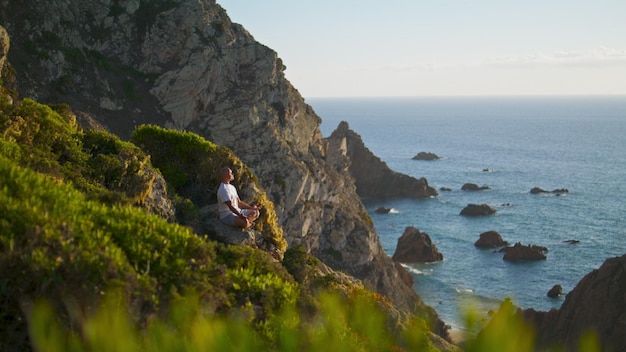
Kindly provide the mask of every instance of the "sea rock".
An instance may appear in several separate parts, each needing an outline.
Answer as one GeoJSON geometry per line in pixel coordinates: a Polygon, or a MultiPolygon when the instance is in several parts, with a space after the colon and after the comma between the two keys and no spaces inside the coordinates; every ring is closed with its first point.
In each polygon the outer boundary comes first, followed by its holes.
{"type": "Polygon", "coordinates": [[[555,298],[559,297],[562,293],[562,286],[557,284],[558,285],[555,285],[548,291],[547,296],[551,298],[555,298]]]}
{"type": "Polygon", "coordinates": [[[532,194],[551,193],[558,195],[566,193],[569,193],[569,190],[564,188],[559,189],[555,189],[551,191],[547,191],[542,189],[538,187],[535,187],[530,190],[531,195],[532,194]]]}
{"type": "Polygon", "coordinates": [[[579,244],[580,242],[580,240],[572,239],[563,241],[564,243],[573,244],[579,244]]]}
{"type": "Polygon", "coordinates": [[[496,213],[496,210],[494,209],[490,206],[486,204],[476,205],[478,204],[468,204],[465,208],[461,210],[460,215],[469,216],[484,216],[491,215],[496,213]]]}
{"type": "Polygon", "coordinates": [[[529,245],[525,246],[518,242],[514,246],[501,249],[505,253],[502,260],[511,261],[540,260],[545,260],[546,256],[543,254],[547,252],[547,248],[539,246],[533,245],[529,245]]]}
{"type": "Polygon", "coordinates": [[[491,189],[487,186],[478,186],[477,184],[471,183],[465,183],[461,188],[462,190],[467,191],[475,191],[486,190],[491,189]]]}
{"type": "Polygon", "coordinates": [[[391,208],[384,207],[380,207],[376,209],[375,212],[381,214],[386,214],[390,212],[391,210],[391,208]]]}
{"type": "Polygon", "coordinates": [[[532,310],[525,310],[521,312],[526,319],[536,327],[537,337],[537,350],[543,350],[556,345],[562,346],[571,351],[579,350],[578,345],[583,334],[590,331],[596,334],[600,344],[600,351],[626,351],[626,340],[623,335],[626,330],[626,268],[626,255],[608,259],[597,269],[586,275],[566,297],[560,309],[547,312],[539,312],[532,310]]]}
{"type": "MultiPolygon", "coordinates": [[[[351,130],[347,122],[342,121],[327,140],[333,148],[328,149],[327,155],[345,155],[349,161],[347,169],[354,178],[357,192],[360,197],[369,197],[382,198],[391,197],[424,198],[438,195],[437,191],[428,185],[426,178],[417,179],[391,170],[384,161],[374,155],[364,144],[360,135],[351,130]]],[[[345,164],[340,162],[339,166],[345,164]]]]}
{"type": "Polygon", "coordinates": [[[443,256],[432,242],[428,234],[420,231],[414,227],[407,227],[402,235],[398,240],[397,246],[392,258],[395,262],[408,263],[415,263],[434,262],[443,260],[443,256]]]}
{"type": "Polygon", "coordinates": [[[450,188],[446,187],[442,187],[438,189],[443,192],[448,192],[452,191],[450,188]]]}
{"type": "Polygon", "coordinates": [[[507,246],[508,242],[504,241],[499,233],[495,231],[488,231],[481,234],[480,235],[479,239],[475,242],[475,246],[479,248],[494,248],[498,247],[507,246]]]}
{"type": "Polygon", "coordinates": [[[429,161],[442,159],[439,156],[434,153],[430,152],[420,152],[411,159],[416,160],[424,160],[429,161]]]}
{"type": "Polygon", "coordinates": [[[549,193],[549,192],[538,187],[535,187],[531,189],[530,192],[532,194],[549,193]]]}

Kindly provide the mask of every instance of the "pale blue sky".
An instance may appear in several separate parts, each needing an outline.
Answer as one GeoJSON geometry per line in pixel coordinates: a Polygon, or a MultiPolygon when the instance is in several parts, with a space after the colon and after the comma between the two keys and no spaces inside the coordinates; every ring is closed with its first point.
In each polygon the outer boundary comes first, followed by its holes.
{"type": "Polygon", "coordinates": [[[218,0],[233,22],[240,23],[261,43],[275,50],[286,66],[286,76],[304,97],[480,95],[626,94],[626,0],[485,0],[463,1],[441,0],[390,0],[374,2],[346,0],[322,0],[301,2],[296,0],[218,0]]]}

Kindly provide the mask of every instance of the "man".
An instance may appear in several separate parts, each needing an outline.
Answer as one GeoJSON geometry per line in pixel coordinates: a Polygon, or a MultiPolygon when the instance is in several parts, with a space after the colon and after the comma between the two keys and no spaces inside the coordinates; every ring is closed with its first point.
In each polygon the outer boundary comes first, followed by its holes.
{"type": "Polygon", "coordinates": [[[217,191],[218,207],[220,220],[225,224],[243,229],[251,227],[260,214],[260,207],[248,204],[240,200],[236,188],[229,183],[235,179],[232,170],[227,167],[220,168],[220,175],[221,183],[217,191]]]}

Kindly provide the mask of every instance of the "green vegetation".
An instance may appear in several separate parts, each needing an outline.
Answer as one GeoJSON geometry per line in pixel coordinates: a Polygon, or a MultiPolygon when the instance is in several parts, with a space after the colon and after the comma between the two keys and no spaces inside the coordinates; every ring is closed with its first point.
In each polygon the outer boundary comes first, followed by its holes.
{"type": "Polygon", "coordinates": [[[133,144],[121,141],[118,137],[105,132],[89,131],[84,133],[67,105],[48,106],[37,103],[29,99],[25,99],[18,104],[0,104],[0,132],[2,136],[2,145],[8,152],[3,154],[9,157],[18,164],[49,176],[61,182],[71,183],[78,189],[86,194],[88,198],[116,204],[142,204],[149,192],[156,173],[149,163],[149,157],[133,144]]]}
{"type": "MultiPolygon", "coordinates": [[[[32,324],[30,329],[37,349],[49,351],[270,351],[397,351],[395,341],[386,329],[380,329],[385,323],[385,315],[364,297],[357,297],[351,301],[332,295],[325,295],[320,298],[320,314],[313,319],[304,322],[294,310],[284,309],[280,315],[266,322],[265,327],[274,333],[269,337],[256,329],[252,329],[247,321],[245,313],[225,317],[205,316],[198,295],[190,295],[176,301],[166,317],[149,322],[144,329],[139,330],[124,309],[120,307],[118,295],[111,295],[104,305],[92,315],[76,322],[79,331],[69,331],[55,321],[55,315],[52,309],[44,303],[37,304],[31,317],[32,324]]],[[[407,350],[422,351],[436,351],[424,334],[417,332],[412,341],[407,341],[407,350]]]]}
{"type": "MultiPolygon", "coordinates": [[[[111,286],[121,288],[131,311],[145,319],[153,314],[157,314],[181,293],[191,290],[199,293],[206,304],[214,312],[225,312],[238,307],[260,307],[251,320],[265,319],[285,305],[294,304],[298,294],[297,285],[281,265],[272,261],[267,254],[244,247],[226,247],[206,240],[194,234],[187,228],[172,224],[139,208],[126,205],[109,206],[100,202],[87,200],[84,195],[69,184],[60,184],[55,180],[19,166],[3,157],[0,164],[0,265],[3,269],[0,279],[0,313],[8,331],[20,331],[20,305],[29,297],[44,297],[58,303],[70,300],[79,300],[81,309],[90,309],[111,286]]],[[[26,337],[13,334],[0,338],[11,345],[26,337]]],[[[57,307],[57,314],[64,316],[63,309],[57,307]]]]}
{"type": "Polygon", "coordinates": [[[241,198],[250,201],[256,202],[262,206],[263,210],[255,228],[262,234],[264,238],[281,250],[286,249],[287,244],[275,213],[273,203],[268,200],[265,192],[260,189],[256,177],[230,149],[218,146],[193,133],[170,130],[152,125],[144,125],[137,128],[132,136],[132,141],[143,150],[150,154],[153,165],[159,169],[167,181],[172,191],[186,199],[190,200],[197,208],[216,203],[216,191],[220,182],[218,169],[226,165],[233,170],[235,177],[233,183],[240,191],[241,198]]]}

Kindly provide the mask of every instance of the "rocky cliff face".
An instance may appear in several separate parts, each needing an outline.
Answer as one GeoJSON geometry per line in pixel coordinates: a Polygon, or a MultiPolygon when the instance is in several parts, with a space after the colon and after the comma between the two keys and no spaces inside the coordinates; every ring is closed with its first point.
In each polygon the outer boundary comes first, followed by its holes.
{"type": "MultiPolygon", "coordinates": [[[[364,144],[360,136],[350,129],[347,122],[342,121],[329,138],[330,145],[347,157],[348,169],[355,179],[357,193],[362,197],[402,197],[423,198],[437,195],[437,191],[428,185],[426,178],[417,179],[391,170],[386,163],[372,153],[364,144]]],[[[335,150],[332,154],[339,154],[335,150]]]]}
{"type": "Polygon", "coordinates": [[[600,268],[586,275],[567,296],[560,309],[547,312],[537,312],[533,310],[524,310],[524,316],[536,326],[538,334],[537,338],[540,346],[545,347],[553,345],[565,345],[570,350],[576,350],[581,337],[584,333],[591,332],[597,334],[603,351],[626,351],[626,340],[623,335],[626,330],[626,255],[622,256],[608,259],[600,268]]]}
{"type": "MultiPolygon", "coordinates": [[[[284,76],[285,67],[274,51],[260,44],[241,26],[232,23],[222,8],[213,1],[203,0],[142,1],[138,0],[102,0],[72,1],[49,0],[45,1],[13,1],[0,3],[0,23],[6,27],[14,45],[9,54],[9,60],[15,68],[18,89],[22,96],[32,97],[44,103],[68,102],[86,122],[99,123],[120,136],[127,137],[138,124],[149,123],[195,132],[216,143],[231,148],[255,173],[273,202],[290,245],[302,245],[335,269],[343,270],[363,280],[366,285],[389,297],[401,308],[413,311],[422,310],[437,320],[433,310],[425,306],[411,288],[402,282],[397,268],[383,251],[370,219],[356,192],[353,180],[339,161],[343,158],[323,140],[319,129],[320,119],[284,76]]],[[[438,321],[439,331],[445,334],[442,322],[438,321]]]]}

